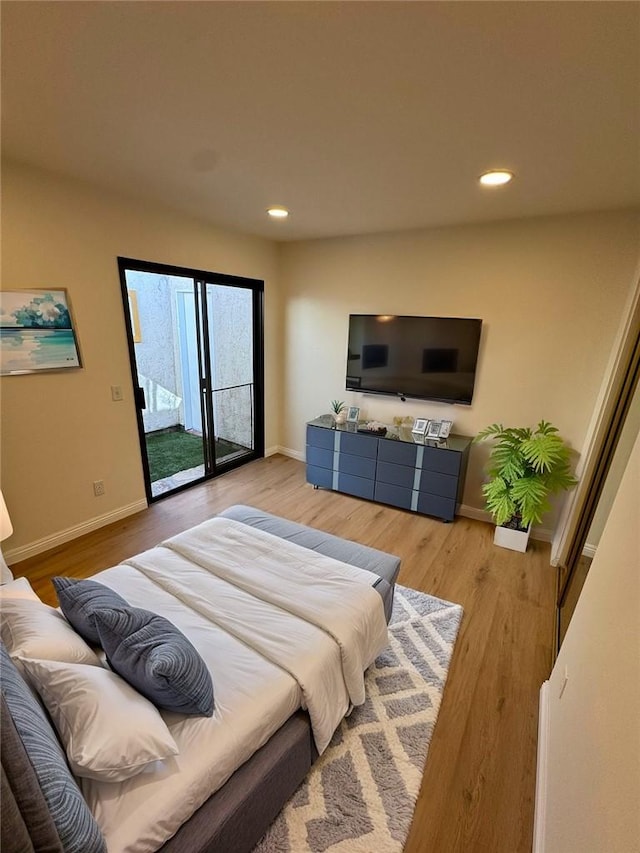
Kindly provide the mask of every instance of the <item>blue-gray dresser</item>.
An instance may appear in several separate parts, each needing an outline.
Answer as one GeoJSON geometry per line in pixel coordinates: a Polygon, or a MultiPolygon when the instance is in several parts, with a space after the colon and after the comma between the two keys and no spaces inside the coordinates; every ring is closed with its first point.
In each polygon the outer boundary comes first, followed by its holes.
{"type": "Polygon", "coordinates": [[[409,429],[389,430],[384,437],[358,432],[356,423],[334,426],[332,416],[323,416],[307,423],[306,446],[306,480],[316,487],[326,488],[424,514],[438,517],[446,521],[452,521],[462,499],[471,437],[453,435],[441,442],[426,440],[417,444],[409,429]]]}

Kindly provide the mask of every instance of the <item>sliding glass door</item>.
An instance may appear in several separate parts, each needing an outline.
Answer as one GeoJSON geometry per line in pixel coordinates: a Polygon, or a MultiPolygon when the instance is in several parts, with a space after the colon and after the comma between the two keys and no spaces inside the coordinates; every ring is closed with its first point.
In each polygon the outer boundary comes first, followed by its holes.
{"type": "Polygon", "coordinates": [[[263,281],[160,265],[120,258],[119,264],[143,462],[148,499],[152,501],[259,457],[264,454],[263,406],[262,325],[263,281]]]}

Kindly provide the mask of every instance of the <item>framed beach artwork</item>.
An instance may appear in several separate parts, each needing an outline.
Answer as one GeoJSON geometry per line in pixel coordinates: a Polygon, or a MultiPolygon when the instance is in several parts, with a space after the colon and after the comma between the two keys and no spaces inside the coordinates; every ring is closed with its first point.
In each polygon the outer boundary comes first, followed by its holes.
{"type": "Polygon", "coordinates": [[[0,374],[4,375],[28,373],[82,367],[66,289],[32,289],[32,290],[0,291],[0,374]]]}

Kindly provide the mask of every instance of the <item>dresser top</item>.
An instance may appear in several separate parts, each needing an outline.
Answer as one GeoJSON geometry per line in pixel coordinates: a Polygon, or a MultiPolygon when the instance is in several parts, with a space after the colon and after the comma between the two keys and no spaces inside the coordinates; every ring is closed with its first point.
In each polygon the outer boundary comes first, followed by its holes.
{"type": "MultiPolygon", "coordinates": [[[[393,425],[388,425],[386,435],[374,433],[370,433],[372,436],[389,440],[427,446],[460,452],[464,452],[472,441],[472,437],[452,434],[445,440],[440,441],[425,438],[412,432],[410,427],[397,427],[393,425]]],[[[367,422],[349,423],[336,425],[331,414],[320,416],[308,422],[308,425],[325,429],[330,429],[348,433],[356,433],[360,435],[367,435],[367,432],[358,432],[358,427],[367,422]]]]}

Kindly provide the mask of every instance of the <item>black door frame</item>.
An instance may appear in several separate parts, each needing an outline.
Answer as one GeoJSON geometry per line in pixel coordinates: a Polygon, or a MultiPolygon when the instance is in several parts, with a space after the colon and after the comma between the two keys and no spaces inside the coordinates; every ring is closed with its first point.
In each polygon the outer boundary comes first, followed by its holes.
{"type": "MultiPolygon", "coordinates": [[[[152,503],[214,478],[264,455],[264,281],[250,278],[123,257],[117,258],[133,388],[145,486],[148,503],[152,503]],[[138,380],[133,330],[131,320],[126,274],[127,270],[154,274],[186,277],[206,284],[223,285],[252,290],[253,351],[253,398],[254,412],[253,435],[253,450],[239,458],[220,463],[215,460],[215,454],[211,454],[210,463],[211,472],[184,485],[156,496],[152,495],[150,472],[147,457],[143,416],[144,400],[138,380]]],[[[208,450],[205,446],[205,460],[208,450]]],[[[210,392],[207,396],[210,403],[210,392]]]]}

